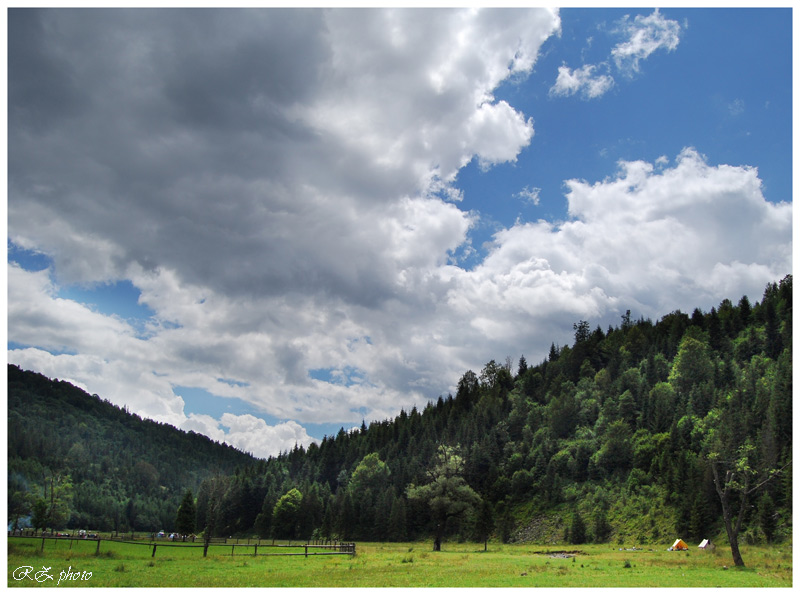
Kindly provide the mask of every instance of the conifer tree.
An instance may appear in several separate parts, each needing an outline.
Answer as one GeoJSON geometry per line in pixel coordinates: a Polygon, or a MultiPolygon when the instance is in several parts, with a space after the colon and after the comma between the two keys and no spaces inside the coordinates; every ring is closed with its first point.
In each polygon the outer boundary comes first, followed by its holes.
{"type": "Polygon", "coordinates": [[[396,496],[393,500],[389,517],[388,528],[388,539],[392,541],[405,541],[407,537],[406,520],[406,511],[405,500],[396,496]]]}
{"type": "Polygon", "coordinates": [[[776,508],[773,500],[768,492],[764,492],[759,501],[758,512],[759,524],[768,542],[772,542],[774,538],[777,527],[776,512],[776,508]]]}
{"type": "Polygon", "coordinates": [[[177,532],[183,536],[184,542],[186,535],[194,533],[195,529],[195,525],[196,509],[194,499],[191,490],[187,490],[179,507],[176,516],[175,525],[177,532]]]}
{"type": "Polygon", "coordinates": [[[517,376],[522,377],[526,372],[528,368],[527,362],[523,354],[519,359],[517,376]]]}
{"type": "Polygon", "coordinates": [[[494,512],[491,504],[487,498],[483,498],[480,507],[476,523],[476,533],[479,540],[484,542],[484,551],[488,551],[488,540],[494,530],[494,512]]]}
{"type": "Polygon", "coordinates": [[[582,517],[579,512],[575,511],[572,517],[572,521],[569,530],[570,543],[575,544],[582,544],[586,542],[586,527],[582,517]]]}
{"type": "Polygon", "coordinates": [[[594,541],[598,543],[602,543],[606,541],[611,533],[612,528],[607,519],[606,511],[604,507],[600,507],[595,514],[594,518],[593,529],[594,541]]]}

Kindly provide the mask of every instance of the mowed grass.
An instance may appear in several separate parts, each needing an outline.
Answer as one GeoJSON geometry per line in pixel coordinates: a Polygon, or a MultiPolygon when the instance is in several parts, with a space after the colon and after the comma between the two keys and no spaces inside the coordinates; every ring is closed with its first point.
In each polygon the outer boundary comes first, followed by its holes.
{"type": "Polygon", "coordinates": [[[95,554],[96,542],[74,542],[70,551],[68,541],[46,541],[43,553],[40,539],[8,538],[8,587],[55,587],[61,572],[92,572],[90,580],[62,581],[59,586],[100,587],[510,587],[792,587],[792,546],[744,546],[742,552],[747,568],[733,569],[728,548],[720,547],[713,553],[695,549],[688,552],[668,552],[665,544],[631,552],[612,545],[553,546],[489,544],[489,552],[483,552],[483,544],[461,543],[444,543],[442,552],[431,552],[431,543],[358,543],[356,556],[230,556],[231,546],[213,546],[207,558],[202,558],[202,549],[182,547],[159,547],[154,558],[150,547],[102,541],[100,555],[95,554]],[[39,583],[28,579],[14,580],[13,571],[20,566],[33,566],[34,572],[46,567],[55,580],[39,583]],[[547,553],[577,549],[582,552],[570,558],[557,558],[547,553]]]}

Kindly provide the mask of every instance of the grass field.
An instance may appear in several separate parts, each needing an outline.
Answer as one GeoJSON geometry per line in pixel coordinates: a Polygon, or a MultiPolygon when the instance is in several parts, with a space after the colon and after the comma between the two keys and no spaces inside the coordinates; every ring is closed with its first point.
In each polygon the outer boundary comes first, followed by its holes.
{"type": "Polygon", "coordinates": [[[431,552],[431,543],[358,543],[356,556],[230,556],[231,546],[213,546],[207,558],[202,558],[202,549],[182,547],[159,547],[154,558],[151,547],[102,541],[100,554],[96,555],[96,541],[76,541],[69,550],[69,541],[47,541],[43,552],[41,539],[8,538],[8,587],[58,586],[104,587],[571,587],[792,587],[792,546],[744,546],[742,552],[747,568],[732,568],[729,550],[723,546],[712,553],[694,549],[689,552],[667,552],[667,545],[646,547],[642,550],[630,551],[611,545],[553,546],[489,544],[489,552],[483,552],[483,544],[445,543],[442,552],[431,552]],[[14,579],[15,570],[24,566],[31,567],[30,576],[46,567],[53,580],[14,579]],[[580,550],[573,558],[552,557],[553,552],[580,550]]]}

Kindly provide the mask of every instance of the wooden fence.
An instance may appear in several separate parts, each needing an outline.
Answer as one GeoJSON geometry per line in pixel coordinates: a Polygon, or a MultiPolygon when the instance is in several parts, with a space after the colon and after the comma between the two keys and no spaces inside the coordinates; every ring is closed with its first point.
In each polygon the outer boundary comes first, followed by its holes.
{"type": "Polygon", "coordinates": [[[313,555],[349,555],[354,556],[356,552],[356,543],[341,543],[325,545],[317,545],[309,543],[298,545],[281,545],[261,544],[256,543],[254,544],[231,544],[231,556],[238,555],[250,555],[254,556],[261,555],[302,555],[306,557],[313,555]],[[274,548],[287,550],[292,549],[302,549],[303,551],[292,552],[288,551],[281,552],[269,551],[269,548],[274,548]],[[247,552],[252,547],[252,553],[247,552]],[[234,550],[240,548],[238,553],[234,550]]]}
{"type": "MultiPolygon", "coordinates": [[[[294,556],[345,555],[356,556],[356,544],[351,542],[308,542],[300,544],[277,544],[273,542],[254,539],[212,538],[209,543],[209,549],[219,550],[220,548],[230,546],[230,556],[294,556]]],[[[199,538],[194,542],[171,541],[166,539],[153,540],[149,539],[139,541],[126,539],[120,536],[105,538],[92,538],[73,536],[39,536],[17,535],[12,539],[30,539],[41,540],[41,551],[44,551],[46,541],[69,542],[69,550],[73,548],[73,542],[87,543],[96,542],[95,556],[101,553],[101,543],[106,542],[117,544],[126,544],[151,548],[151,557],[155,557],[159,548],[171,547],[186,548],[205,548],[204,543],[199,538]]]]}

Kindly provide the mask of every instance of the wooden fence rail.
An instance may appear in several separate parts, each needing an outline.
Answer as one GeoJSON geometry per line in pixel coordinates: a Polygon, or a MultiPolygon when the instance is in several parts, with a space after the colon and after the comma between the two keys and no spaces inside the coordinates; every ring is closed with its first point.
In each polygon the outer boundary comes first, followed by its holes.
{"type": "Polygon", "coordinates": [[[316,555],[346,555],[355,556],[356,552],[356,543],[341,543],[325,545],[320,545],[309,543],[300,545],[262,544],[254,543],[256,544],[231,544],[231,556],[240,555],[256,556],[261,555],[267,556],[274,555],[281,556],[298,555],[302,555],[306,557],[316,555]],[[276,552],[264,551],[264,548],[304,549],[302,552],[276,552]],[[252,548],[252,553],[246,552],[237,553],[235,548],[243,548],[247,549],[252,548]],[[263,549],[259,553],[259,548],[263,549]]]}
{"type": "MultiPolygon", "coordinates": [[[[230,543],[226,542],[224,538],[211,539],[209,548],[217,548],[230,545],[231,549],[230,555],[263,556],[288,556],[345,555],[356,556],[356,544],[349,542],[330,542],[326,543],[312,542],[301,544],[278,544],[247,539],[247,543],[238,543],[245,540],[235,540],[229,539],[230,543]],[[286,550],[303,550],[290,552],[286,550]]],[[[170,547],[189,548],[205,548],[204,544],[199,539],[196,543],[162,540],[126,540],[119,537],[107,538],[92,538],[72,536],[43,536],[17,535],[10,539],[32,539],[41,540],[41,546],[40,551],[44,551],[46,540],[69,542],[69,549],[73,549],[73,542],[96,542],[95,555],[99,555],[103,541],[115,544],[125,544],[137,546],[144,546],[152,548],[151,557],[155,557],[158,548],[170,547]]]]}

